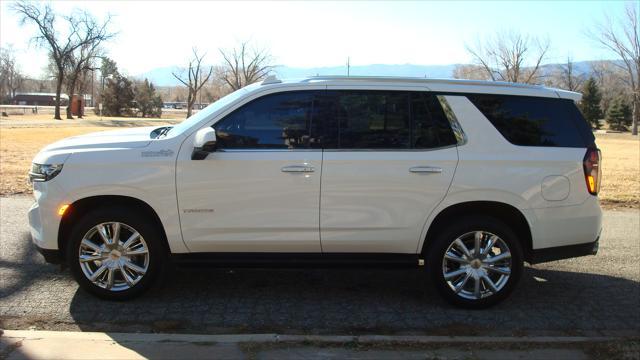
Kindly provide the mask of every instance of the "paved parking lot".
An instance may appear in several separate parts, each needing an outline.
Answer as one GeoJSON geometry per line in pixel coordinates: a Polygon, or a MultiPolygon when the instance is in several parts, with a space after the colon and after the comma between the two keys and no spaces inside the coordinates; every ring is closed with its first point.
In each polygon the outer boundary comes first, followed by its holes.
{"type": "Polygon", "coordinates": [[[45,264],[30,242],[25,215],[32,199],[26,196],[0,197],[0,328],[137,332],[227,333],[268,332],[314,334],[371,334],[486,335],[640,335],[640,213],[636,210],[606,211],[605,227],[599,255],[527,267],[521,284],[512,297],[498,307],[481,311],[468,311],[450,307],[423,286],[426,276],[419,270],[327,269],[273,270],[251,269],[181,269],[171,271],[164,286],[157,288],[140,298],[129,302],[107,302],[96,299],[79,290],[68,271],[60,271],[59,267],[45,264]]]}

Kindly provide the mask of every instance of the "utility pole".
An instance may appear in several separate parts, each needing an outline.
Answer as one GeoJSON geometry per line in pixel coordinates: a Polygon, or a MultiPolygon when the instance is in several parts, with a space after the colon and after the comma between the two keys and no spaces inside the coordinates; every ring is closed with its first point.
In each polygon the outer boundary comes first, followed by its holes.
{"type": "Polygon", "coordinates": [[[349,58],[348,56],[346,65],[347,69],[347,77],[351,76],[350,75],[350,56],[349,58]]]}

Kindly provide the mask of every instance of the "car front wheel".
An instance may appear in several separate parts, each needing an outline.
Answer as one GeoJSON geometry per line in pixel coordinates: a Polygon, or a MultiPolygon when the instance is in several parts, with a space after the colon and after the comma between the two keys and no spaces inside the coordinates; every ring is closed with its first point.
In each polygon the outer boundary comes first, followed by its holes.
{"type": "Polygon", "coordinates": [[[150,287],[162,267],[166,252],[162,247],[159,233],[145,217],[122,208],[107,208],[97,210],[84,216],[74,228],[72,232],[71,244],[68,248],[67,256],[72,273],[82,288],[93,294],[105,299],[114,300],[125,300],[139,295],[150,287]]]}

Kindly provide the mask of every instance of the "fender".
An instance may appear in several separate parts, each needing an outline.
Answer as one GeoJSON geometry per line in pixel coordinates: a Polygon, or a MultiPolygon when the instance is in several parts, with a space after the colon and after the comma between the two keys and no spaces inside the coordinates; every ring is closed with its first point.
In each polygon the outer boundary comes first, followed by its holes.
{"type": "Polygon", "coordinates": [[[466,203],[482,201],[506,204],[520,211],[526,220],[530,229],[536,221],[534,213],[523,208],[525,203],[525,199],[513,193],[491,189],[483,190],[467,190],[457,191],[447,194],[446,198],[432,211],[429,217],[423,226],[417,248],[415,253],[420,253],[425,243],[428,231],[434,220],[440,214],[445,210],[453,206],[466,203]]]}

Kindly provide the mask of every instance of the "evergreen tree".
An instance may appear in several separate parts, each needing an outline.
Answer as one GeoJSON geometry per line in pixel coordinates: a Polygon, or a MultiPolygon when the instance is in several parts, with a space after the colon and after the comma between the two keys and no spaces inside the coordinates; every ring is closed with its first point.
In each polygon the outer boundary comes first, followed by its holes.
{"type": "Polygon", "coordinates": [[[129,115],[131,106],[135,97],[132,82],[124,76],[118,73],[117,73],[110,79],[108,79],[105,89],[103,99],[103,104],[104,114],[108,116],[118,116],[129,115]]]}
{"type": "Polygon", "coordinates": [[[607,113],[606,119],[609,125],[612,130],[623,131],[627,131],[630,124],[631,126],[631,110],[628,104],[626,104],[622,98],[617,98],[610,107],[607,113]]]}
{"type": "Polygon", "coordinates": [[[144,82],[137,86],[135,90],[135,100],[137,104],[138,111],[140,111],[143,118],[148,116],[155,117],[160,117],[162,112],[162,101],[160,95],[157,94],[155,88],[146,78],[144,82]]]}
{"type": "Polygon", "coordinates": [[[117,65],[115,61],[106,56],[103,56],[101,65],[100,70],[101,73],[103,78],[105,78],[111,75],[112,76],[118,74],[118,70],[117,65]]]}
{"type": "Polygon", "coordinates": [[[596,81],[593,77],[590,77],[583,86],[583,96],[580,105],[581,110],[586,120],[590,123],[593,128],[598,129],[600,128],[600,124],[599,120],[601,119],[603,114],[600,105],[602,97],[596,81]]]}

